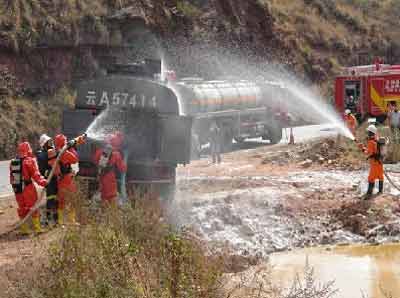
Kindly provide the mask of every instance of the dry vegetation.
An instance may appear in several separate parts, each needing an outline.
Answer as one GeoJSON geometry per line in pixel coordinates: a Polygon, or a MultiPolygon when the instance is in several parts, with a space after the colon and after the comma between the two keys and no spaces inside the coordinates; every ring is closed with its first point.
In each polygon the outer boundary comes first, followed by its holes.
{"type": "Polygon", "coordinates": [[[51,96],[44,96],[39,99],[33,100],[23,96],[0,96],[0,127],[5,129],[0,129],[0,159],[10,159],[15,153],[16,148],[19,141],[30,141],[34,149],[38,146],[37,140],[40,134],[45,133],[55,134],[60,131],[60,123],[63,109],[71,104],[75,96],[66,88],[61,88],[57,93],[51,96]]]}
{"type": "Polygon", "coordinates": [[[384,57],[386,61],[396,62],[400,56],[400,47],[398,41],[398,33],[396,29],[400,12],[400,2],[391,0],[384,1],[364,0],[340,1],[318,0],[307,0],[283,1],[274,0],[263,2],[270,5],[272,14],[276,17],[276,29],[281,35],[284,43],[294,47],[292,54],[295,58],[295,66],[300,73],[303,69],[308,78],[322,86],[326,92],[332,92],[333,87],[331,81],[332,76],[340,71],[340,66],[355,65],[359,63],[371,63],[375,56],[384,57]]]}
{"type": "Polygon", "coordinates": [[[149,198],[135,201],[134,205],[117,210],[98,210],[90,204],[78,208],[82,225],[77,227],[69,227],[60,233],[58,237],[51,237],[53,242],[44,246],[39,243],[47,240],[43,235],[38,241],[39,247],[50,247],[48,253],[35,256],[15,264],[14,269],[8,273],[8,285],[3,297],[22,298],[34,297],[39,298],[123,297],[164,298],[223,298],[234,297],[269,298],[329,298],[335,293],[333,282],[320,285],[311,268],[306,267],[304,278],[296,278],[291,288],[284,289],[272,282],[268,266],[241,274],[224,274],[226,262],[224,256],[208,256],[202,244],[186,233],[174,231],[164,220],[157,202],[149,198]]]}

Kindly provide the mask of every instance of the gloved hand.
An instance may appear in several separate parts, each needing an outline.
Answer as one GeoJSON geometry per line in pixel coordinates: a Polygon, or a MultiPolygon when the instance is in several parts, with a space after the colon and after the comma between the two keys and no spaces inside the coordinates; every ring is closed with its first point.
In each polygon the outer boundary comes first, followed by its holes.
{"type": "Polygon", "coordinates": [[[69,141],[68,140],[67,147],[69,149],[76,145],[76,141],[77,140],[73,139],[69,141]]]}
{"type": "Polygon", "coordinates": [[[70,148],[75,147],[75,148],[79,145],[85,144],[87,135],[85,134],[82,135],[77,137],[71,140],[67,143],[67,148],[70,149],[70,148]]]}
{"type": "Polygon", "coordinates": [[[47,180],[43,180],[39,182],[38,185],[45,188],[48,186],[47,180]]]}

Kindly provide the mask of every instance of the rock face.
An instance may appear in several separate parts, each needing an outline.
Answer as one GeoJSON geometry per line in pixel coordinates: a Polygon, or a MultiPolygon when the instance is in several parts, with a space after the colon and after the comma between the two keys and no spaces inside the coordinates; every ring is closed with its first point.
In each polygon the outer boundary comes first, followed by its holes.
{"type": "MultiPolygon", "coordinates": [[[[40,0],[29,6],[25,0],[0,1],[0,9],[6,17],[0,19],[0,64],[5,65],[17,76],[24,88],[33,91],[54,92],[60,85],[96,75],[110,56],[120,60],[128,57],[132,59],[147,55],[159,56],[164,51],[169,57],[168,62],[181,74],[211,76],[236,74],[234,69],[218,69],[215,62],[223,56],[233,55],[243,57],[246,65],[253,64],[258,66],[277,61],[287,66],[293,71],[323,86],[341,65],[358,64],[361,49],[370,56],[380,55],[395,59],[400,56],[400,48],[392,35],[393,30],[385,30],[385,26],[390,26],[391,18],[384,18],[380,24],[380,18],[374,17],[375,26],[369,26],[369,12],[356,4],[339,5],[332,2],[295,0],[288,3],[284,1],[269,1],[201,0],[193,1],[179,0],[163,1],[149,0],[101,1],[83,0],[78,2],[40,0]],[[341,35],[342,30],[351,32],[351,39],[341,35]],[[129,46],[130,50],[120,51],[123,46],[129,46]]],[[[383,3],[371,8],[383,15],[392,13],[384,10],[387,6],[383,3]]],[[[236,73],[242,75],[244,71],[239,68],[236,73]]]]}
{"type": "MultiPolygon", "coordinates": [[[[282,65],[300,77],[320,85],[325,93],[333,90],[331,77],[340,70],[340,66],[371,62],[373,56],[386,56],[389,63],[400,57],[400,48],[396,34],[396,5],[383,0],[366,10],[358,4],[341,3],[337,5],[335,1],[271,1],[249,0],[245,1],[225,0],[142,0],[102,1],[98,0],[64,1],[39,0],[32,2],[21,0],[10,1],[0,0],[0,11],[4,17],[0,19],[0,69],[7,69],[7,73],[13,80],[12,86],[0,87],[0,96],[22,94],[31,99],[55,93],[61,86],[74,87],[75,83],[104,73],[110,63],[131,61],[143,58],[166,56],[169,67],[175,69],[180,77],[197,75],[210,79],[237,75],[245,79],[265,74],[272,64],[278,68],[282,65]],[[372,9],[376,15],[371,15],[368,9],[372,9]]],[[[8,115],[2,123],[11,123],[16,115],[8,115]]]]}

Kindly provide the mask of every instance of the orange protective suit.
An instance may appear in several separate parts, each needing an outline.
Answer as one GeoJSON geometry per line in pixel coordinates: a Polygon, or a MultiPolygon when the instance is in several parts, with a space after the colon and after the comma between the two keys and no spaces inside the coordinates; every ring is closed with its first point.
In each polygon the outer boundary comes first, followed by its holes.
{"type": "Polygon", "coordinates": [[[370,163],[370,169],[368,178],[368,182],[373,184],[376,180],[383,181],[384,179],[383,163],[375,158],[374,157],[378,152],[378,146],[377,142],[375,138],[368,140],[367,148],[364,149],[365,154],[368,156],[370,163]]]}
{"type": "MultiPolygon", "coordinates": [[[[120,172],[127,172],[127,166],[123,160],[122,155],[119,151],[122,145],[123,141],[123,137],[121,133],[114,133],[107,141],[112,147],[112,151],[109,158],[106,171],[105,171],[99,176],[100,182],[101,197],[103,202],[111,203],[116,201],[118,191],[116,175],[116,169],[120,172]]],[[[100,159],[103,153],[103,149],[97,149],[94,155],[94,162],[99,166],[100,159]]]]}
{"type": "MultiPolygon", "coordinates": [[[[64,152],[59,161],[59,165],[56,169],[56,174],[58,177],[58,192],[57,196],[58,202],[58,209],[62,211],[65,207],[65,195],[69,192],[73,193],[77,191],[76,185],[73,179],[73,174],[71,169],[71,165],[77,163],[79,160],[78,155],[75,149],[71,148],[64,152]]],[[[66,136],[60,134],[55,137],[55,145],[57,150],[61,150],[65,145],[67,141],[66,136]]]]}
{"type": "MultiPolygon", "coordinates": [[[[38,198],[36,189],[32,181],[32,180],[42,187],[46,186],[47,182],[45,178],[42,176],[40,174],[36,160],[33,156],[32,150],[28,142],[24,142],[18,145],[18,157],[23,159],[22,166],[22,177],[25,182],[25,186],[22,193],[16,194],[16,199],[18,206],[18,216],[22,219],[29,213],[31,209],[35,204],[38,198]]],[[[37,210],[32,216],[34,218],[38,218],[40,214],[37,210]]],[[[13,183],[12,178],[10,174],[10,183],[13,183]]]]}
{"type": "Polygon", "coordinates": [[[344,119],[346,123],[347,126],[352,133],[354,136],[356,131],[357,125],[357,121],[354,115],[352,114],[348,114],[350,115],[344,115],[344,119]]]}

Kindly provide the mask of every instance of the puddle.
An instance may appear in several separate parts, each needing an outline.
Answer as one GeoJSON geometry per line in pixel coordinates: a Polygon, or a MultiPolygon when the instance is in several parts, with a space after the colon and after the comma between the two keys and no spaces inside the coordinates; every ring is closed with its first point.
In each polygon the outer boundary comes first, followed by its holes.
{"type": "Polygon", "coordinates": [[[278,253],[271,255],[270,261],[274,268],[273,278],[277,281],[287,286],[297,273],[303,272],[306,262],[315,269],[315,274],[321,282],[327,282],[335,279],[335,287],[340,290],[335,297],[341,298],[358,297],[380,298],[389,297],[400,297],[400,244],[389,244],[391,245],[371,246],[350,246],[336,247],[329,251],[324,248],[313,248],[285,253],[278,253]],[[381,289],[392,295],[385,296],[381,289]]]}

